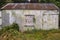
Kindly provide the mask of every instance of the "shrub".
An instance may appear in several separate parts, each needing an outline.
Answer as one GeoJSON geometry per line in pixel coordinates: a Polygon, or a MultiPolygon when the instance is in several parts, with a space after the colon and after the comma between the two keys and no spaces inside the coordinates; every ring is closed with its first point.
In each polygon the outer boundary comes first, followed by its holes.
{"type": "Polygon", "coordinates": [[[19,31],[19,27],[17,23],[13,23],[11,26],[11,29],[14,29],[19,31]]]}
{"type": "Polygon", "coordinates": [[[11,29],[13,29],[19,31],[19,27],[18,24],[14,23],[12,25],[8,26],[1,27],[3,28],[0,30],[0,35],[5,32],[11,29]]]}

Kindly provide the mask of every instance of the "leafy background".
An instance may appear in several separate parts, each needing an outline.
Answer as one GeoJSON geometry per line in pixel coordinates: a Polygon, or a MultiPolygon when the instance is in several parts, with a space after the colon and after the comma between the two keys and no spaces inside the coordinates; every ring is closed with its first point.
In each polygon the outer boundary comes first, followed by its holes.
{"type": "MultiPolygon", "coordinates": [[[[31,0],[31,3],[53,3],[56,4],[60,9],[60,0],[31,0]]],[[[0,0],[0,7],[1,7],[7,3],[26,3],[27,2],[28,4],[28,1],[26,0],[0,0]]]]}

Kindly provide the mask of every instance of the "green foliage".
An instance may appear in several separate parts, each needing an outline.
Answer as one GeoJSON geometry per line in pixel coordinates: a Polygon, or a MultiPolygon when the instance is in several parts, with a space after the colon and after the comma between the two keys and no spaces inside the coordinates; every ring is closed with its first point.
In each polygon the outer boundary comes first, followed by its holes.
{"type": "MultiPolygon", "coordinates": [[[[53,29],[53,30],[36,30],[36,29],[30,31],[26,31],[26,32],[22,33],[14,29],[10,29],[6,31],[0,35],[0,40],[60,40],[60,29],[57,30],[53,29]],[[28,32],[26,33],[26,32],[28,32]],[[32,32],[32,33],[31,33],[32,32]]],[[[1,31],[2,31],[2,30],[1,31]]]]}
{"type": "MultiPolygon", "coordinates": [[[[60,0],[31,0],[31,2],[42,3],[53,3],[57,5],[59,8],[60,6],[60,0]]],[[[0,0],[0,6],[9,2],[12,3],[10,2],[19,3],[25,3],[29,1],[26,0],[0,0]]]]}
{"type": "Polygon", "coordinates": [[[11,29],[13,29],[19,31],[19,27],[18,24],[14,23],[12,25],[8,26],[1,27],[3,28],[0,30],[0,35],[5,32],[11,29]]]}
{"type": "Polygon", "coordinates": [[[20,34],[21,36],[20,32],[16,31],[18,30],[11,29],[9,30],[8,30],[2,34],[0,36],[0,40],[20,40],[21,39],[20,36],[21,38],[20,34]]]}
{"type": "Polygon", "coordinates": [[[11,29],[14,29],[19,31],[19,27],[17,23],[12,23],[14,24],[10,25],[11,29]]]}
{"type": "Polygon", "coordinates": [[[19,28],[18,24],[14,23],[12,25],[3,27],[2,30],[4,29],[7,30],[12,29],[19,30],[19,28]]]}
{"type": "Polygon", "coordinates": [[[36,20],[34,17],[33,20],[34,24],[36,20]]]}

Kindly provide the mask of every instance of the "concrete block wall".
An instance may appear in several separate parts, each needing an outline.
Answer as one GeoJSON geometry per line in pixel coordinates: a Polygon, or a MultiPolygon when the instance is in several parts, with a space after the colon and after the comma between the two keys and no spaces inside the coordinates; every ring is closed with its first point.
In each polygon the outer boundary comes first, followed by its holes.
{"type": "Polygon", "coordinates": [[[59,12],[56,10],[6,10],[1,12],[4,14],[2,14],[3,18],[3,25],[11,24],[14,22],[16,22],[19,26],[20,31],[21,30],[25,30],[30,29],[28,30],[35,29],[41,29],[45,30],[54,29],[58,29],[58,20],[59,12]],[[35,17],[36,21],[34,25],[36,26],[33,27],[27,27],[23,26],[25,25],[25,15],[35,15],[35,17]],[[55,20],[55,22],[51,22],[54,21],[55,20]],[[54,16],[54,20],[53,18],[54,16]],[[45,23],[45,21],[46,21],[46,22],[45,23]],[[6,23],[7,24],[5,24],[5,23],[6,23]],[[54,24],[53,25],[53,23],[54,23],[54,24]]]}

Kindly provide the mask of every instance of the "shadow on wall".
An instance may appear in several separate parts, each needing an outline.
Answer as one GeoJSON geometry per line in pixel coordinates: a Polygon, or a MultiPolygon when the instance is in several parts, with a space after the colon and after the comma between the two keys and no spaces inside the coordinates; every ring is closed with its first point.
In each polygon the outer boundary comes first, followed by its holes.
{"type": "Polygon", "coordinates": [[[59,30],[60,28],[60,8],[59,10],[59,30]]]}
{"type": "Polygon", "coordinates": [[[59,9],[59,30],[60,28],[60,7],[59,9]]]}

